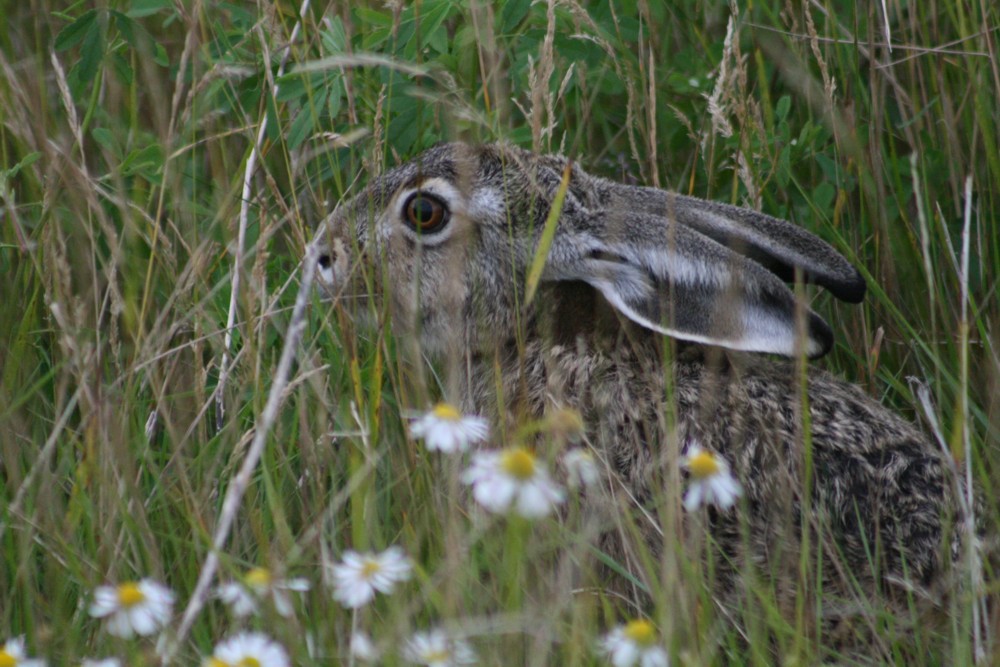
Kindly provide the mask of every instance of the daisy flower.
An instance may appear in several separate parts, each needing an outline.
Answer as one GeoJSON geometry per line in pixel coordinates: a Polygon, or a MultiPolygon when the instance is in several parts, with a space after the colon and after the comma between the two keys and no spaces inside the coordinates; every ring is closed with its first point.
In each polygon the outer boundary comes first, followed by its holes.
{"type": "Polygon", "coordinates": [[[399,547],[391,547],[380,554],[359,553],[352,550],[345,553],[342,562],[333,566],[334,598],[347,608],[358,608],[368,603],[374,598],[376,591],[387,594],[391,593],[396,583],[407,580],[411,574],[412,565],[409,559],[399,547]]]}
{"type": "Polygon", "coordinates": [[[122,663],[118,658],[105,658],[103,659],[85,659],[81,661],[81,667],[121,667],[122,663]]]}
{"type": "Polygon", "coordinates": [[[240,581],[233,581],[220,585],[216,590],[216,596],[222,600],[236,617],[245,617],[258,612],[258,601],[269,598],[272,602],[277,613],[286,618],[292,616],[293,608],[287,591],[303,592],[308,591],[310,586],[307,580],[300,578],[285,580],[275,579],[269,569],[256,567],[249,570],[240,581]]]}
{"type": "Polygon", "coordinates": [[[668,667],[669,659],[665,649],[659,644],[656,630],[648,620],[638,619],[616,628],[606,635],[601,643],[602,650],[609,656],[611,663],[614,667],[668,667]]]}
{"type": "Polygon", "coordinates": [[[107,629],[110,634],[123,638],[130,638],[135,634],[142,636],[152,635],[163,627],[171,618],[174,595],[170,589],[150,579],[144,579],[138,582],[128,582],[113,586],[100,586],[95,589],[94,600],[89,609],[91,616],[99,618],[107,618],[107,629]]]}
{"type": "Polygon", "coordinates": [[[250,632],[245,632],[236,635],[216,645],[212,655],[204,661],[203,667],[290,667],[290,660],[284,648],[262,633],[250,632]]]}
{"type": "Polygon", "coordinates": [[[465,640],[450,638],[443,630],[437,629],[426,633],[417,633],[408,640],[404,647],[403,656],[408,661],[429,667],[452,667],[475,664],[477,660],[475,653],[465,640]]]}
{"type": "Polygon", "coordinates": [[[556,505],[564,501],[564,493],[560,486],[554,482],[532,452],[522,447],[514,447],[499,451],[483,452],[475,455],[471,467],[463,473],[462,481],[472,486],[475,499],[488,510],[497,513],[506,513],[512,510],[520,516],[531,519],[544,517],[551,512],[556,505]]]}
{"type": "Polygon", "coordinates": [[[733,506],[742,492],[742,487],[730,471],[728,463],[721,457],[701,447],[697,444],[692,444],[683,459],[682,466],[691,473],[691,480],[687,492],[684,497],[684,506],[687,511],[693,511],[705,504],[711,504],[725,510],[733,506]]]}
{"type": "Polygon", "coordinates": [[[457,408],[447,403],[438,403],[429,411],[412,422],[409,430],[412,437],[423,439],[428,449],[450,453],[467,450],[471,444],[484,440],[489,432],[487,421],[481,417],[461,414],[457,408]]]}
{"type": "Polygon", "coordinates": [[[600,472],[593,454],[580,446],[569,450],[562,456],[562,463],[567,473],[567,483],[572,489],[592,487],[600,481],[600,472]]]}
{"type": "Polygon", "coordinates": [[[0,666],[5,667],[45,667],[46,663],[43,659],[28,659],[26,656],[24,637],[18,637],[7,640],[0,648],[0,666]]]}

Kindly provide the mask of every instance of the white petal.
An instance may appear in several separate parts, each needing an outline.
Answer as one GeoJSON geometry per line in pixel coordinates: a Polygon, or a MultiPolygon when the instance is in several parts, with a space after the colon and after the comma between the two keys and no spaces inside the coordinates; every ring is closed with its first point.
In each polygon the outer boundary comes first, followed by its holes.
{"type": "Polygon", "coordinates": [[[123,611],[118,611],[108,617],[107,624],[107,629],[108,633],[114,636],[126,639],[131,638],[134,633],[127,613],[123,611]]]}
{"type": "Polygon", "coordinates": [[[3,647],[4,651],[18,662],[22,660],[26,657],[25,644],[25,640],[23,636],[20,636],[7,640],[3,647]]]}
{"type": "Polygon", "coordinates": [[[114,588],[106,586],[100,586],[94,590],[94,600],[89,609],[90,616],[101,618],[108,615],[113,612],[118,608],[118,599],[117,592],[114,588]]]}
{"type": "Polygon", "coordinates": [[[129,620],[132,627],[136,633],[142,636],[147,636],[153,634],[157,629],[158,624],[151,610],[145,606],[140,605],[128,611],[129,620]]]}
{"type": "Polygon", "coordinates": [[[490,479],[483,480],[473,486],[473,496],[482,506],[493,512],[504,513],[509,509],[518,491],[518,484],[507,478],[498,475],[490,479]]]}
{"type": "Polygon", "coordinates": [[[640,667],[669,667],[669,659],[665,650],[660,647],[652,647],[643,651],[640,661],[640,667]]]}
{"type": "Polygon", "coordinates": [[[686,511],[692,512],[698,509],[701,505],[704,492],[704,485],[700,482],[693,482],[685,495],[683,503],[686,511]]]}
{"type": "Polygon", "coordinates": [[[371,640],[367,635],[362,632],[358,632],[352,635],[350,642],[350,653],[357,659],[368,662],[373,662],[379,659],[379,654],[371,640]]]}
{"type": "Polygon", "coordinates": [[[294,579],[282,581],[276,586],[281,588],[298,592],[305,592],[310,590],[311,584],[307,579],[301,578],[294,578],[294,579]]]}
{"type": "Polygon", "coordinates": [[[518,514],[524,518],[533,519],[541,518],[549,514],[553,506],[549,496],[544,488],[537,484],[526,484],[521,487],[517,496],[517,504],[516,509],[518,514]]]}

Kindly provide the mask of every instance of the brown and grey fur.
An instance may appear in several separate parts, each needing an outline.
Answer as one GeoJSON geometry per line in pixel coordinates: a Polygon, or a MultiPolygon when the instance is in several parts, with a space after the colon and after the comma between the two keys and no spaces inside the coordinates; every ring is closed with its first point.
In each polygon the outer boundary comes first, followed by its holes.
{"type": "MultiPolygon", "coordinates": [[[[856,270],[824,241],[790,224],[753,211],[596,178],[572,164],[567,194],[538,295],[529,307],[523,306],[526,276],[568,160],[560,156],[539,156],[507,145],[441,145],[374,180],[363,192],[339,206],[320,229],[321,274],[334,294],[378,292],[388,298],[394,327],[418,336],[424,352],[460,368],[457,394],[468,408],[507,423],[540,418],[553,408],[572,407],[583,415],[588,437],[634,500],[644,505],[664,496],[663,485],[677,479],[678,454],[693,441],[727,458],[746,493],[739,507],[729,512],[710,511],[712,536],[724,555],[719,587],[731,587],[734,574],[750,565],[774,576],[777,558],[796,560],[803,520],[826,554],[821,575],[824,593],[845,600],[877,593],[893,599],[906,591],[935,591],[952,585],[951,567],[960,550],[960,486],[944,453],[920,431],[853,386],[817,369],[803,370],[803,357],[825,354],[833,340],[828,326],[784,285],[798,276],[847,301],[860,302],[866,287],[856,270]],[[447,197],[452,216],[447,233],[418,236],[400,219],[398,198],[435,181],[453,185],[447,197]],[[742,330],[738,311],[784,327],[774,345],[761,334],[742,330]],[[616,290],[633,289],[626,312],[615,303],[616,290]],[[811,459],[810,496],[804,503],[806,449],[811,459]],[[719,280],[690,270],[692,266],[718,272],[719,280]],[[753,352],[779,353],[793,360],[780,361],[753,352]]],[[[626,541],[613,537],[604,544],[628,565],[626,541]]],[[[656,529],[645,531],[655,554],[663,547],[656,529]]]]}

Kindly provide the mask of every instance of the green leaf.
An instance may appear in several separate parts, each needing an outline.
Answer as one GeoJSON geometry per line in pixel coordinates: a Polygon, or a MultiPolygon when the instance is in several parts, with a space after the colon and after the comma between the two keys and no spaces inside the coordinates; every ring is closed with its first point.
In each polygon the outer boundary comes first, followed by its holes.
{"type": "Polygon", "coordinates": [[[293,122],[288,132],[287,139],[289,149],[293,150],[299,147],[310,135],[315,123],[315,115],[311,109],[307,108],[303,108],[293,122]]]}
{"type": "Polygon", "coordinates": [[[87,32],[95,22],[97,15],[97,10],[88,10],[72,23],[63,28],[57,36],[54,45],[55,51],[63,51],[71,48],[82,41],[87,32]]]}
{"type": "Polygon", "coordinates": [[[110,14],[122,36],[132,49],[144,57],[149,57],[152,52],[153,61],[162,66],[168,66],[165,48],[154,40],[151,34],[139,23],[126,15],[112,10],[110,14]]]}
{"type": "Polygon", "coordinates": [[[344,93],[343,85],[340,78],[334,77],[330,81],[327,91],[327,105],[328,113],[331,118],[336,119],[342,107],[342,101],[344,93]]]}
{"type": "Polygon", "coordinates": [[[531,4],[531,0],[510,0],[503,4],[501,12],[500,23],[503,33],[510,34],[514,32],[517,27],[524,19],[528,13],[531,4]]]}
{"type": "Polygon", "coordinates": [[[787,117],[791,104],[791,99],[788,95],[780,97],[776,107],[775,114],[779,121],[783,120],[787,117]]]}
{"type": "Polygon", "coordinates": [[[163,10],[172,8],[172,3],[168,0],[133,0],[127,14],[130,18],[142,18],[159,12],[163,10]]]}
{"type": "Polygon", "coordinates": [[[126,175],[138,175],[153,183],[159,183],[159,176],[164,160],[164,154],[162,148],[154,143],[140,149],[131,151],[122,163],[122,172],[126,175]]]}
{"type": "Polygon", "coordinates": [[[96,21],[91,23],[83,42],[81,49],[81,58],[78,64],[78,74],[80,82],[86,84],[92,83],[96,77],[97,72],[104,55],[105,43],[100,24],[96,21]]]}
{"type": "Polygon", "coordinates": [[[134,78],[134,73],[132,68],[128,61],[119,53],[114,52],[110,54],[110,62],[112,67],[121,82],[127,85],[131,85],[134,78]]]}
{"type": "Polygon", "coordinates": [[[154,51],[153,61],[162,67],[168,67],[170,63],[167,54],[165,47],[158,43],[154,43],[154,51]]]}
{"type": "Polygon", "coordinates": [[[567,161],[560,184],[556,192],[554,200],[544,225],[538,247],[529,270],[526,283],[525,305],[530,304],[535,295],[554,236],[558,221],[560,217],[569,185],[572,169],[572,161],[567,161]]]}
{"type": "Polygon", "coordinates": [[[449,42],[447,29],[443,26],[440,26],[436,29],[424,39],[425,44],[439,54],[445,54],[448,52],[449,42]]]}
{"type": "Polygon", "coordinates": [[[117,157],[120,157],[120,148],[112,132],[106,128],[99,128],[92,129],[91,135],[98,145],[112,153],[117,157]]]}
{"type": "Polygon", "coordinates": [[[27,155],[15,165],[6,170],[0,169],[0,173],[6,178],[14,178],[20,171],[20,170],[29,166],[35,162],[42,156],[42,152],[32,152],[27,155]]]}
{"type": "MultiPolygon", "coordinates": [[[[108,12],[122,36],[131,47],[137,50],[147,45],[145,43],[140,44],[136,35],[137,29],[141,31],[141,27],[134,21],[120,12],[112,10],[108,12]]],[[[145,35],[147,39],[150,37],[145,35]]]]}
{"type": "Polygon", "coordinates": [[[391,14],[387,12],[380,12],[376,10],[363,7],[356,7],[354,10],[356,16],[362,24],[368,23],[385,27],[391,27],[393,22],[391,14]]]}
{"type": "Polygon", "coordinates": [[[340,54],[346,51],[347,43],[346,32],[340,17],[334,17],[330,22],[329,29],[321,32],[321,38],[327,52],[332,55],[340,54]]]}

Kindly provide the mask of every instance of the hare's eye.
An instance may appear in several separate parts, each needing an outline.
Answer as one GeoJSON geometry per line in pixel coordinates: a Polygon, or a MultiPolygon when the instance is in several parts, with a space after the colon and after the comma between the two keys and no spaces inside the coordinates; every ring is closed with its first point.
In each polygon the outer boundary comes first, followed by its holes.
{"type": "Polygon", "coordinates": [[[404,221],[416,231],[423,233],[435,233],[445,226],[449,218],[449,212],[443,201],[434,195],[423,192],[416,192],[411,195],[406,202],[403,211],[404,221]]]}

